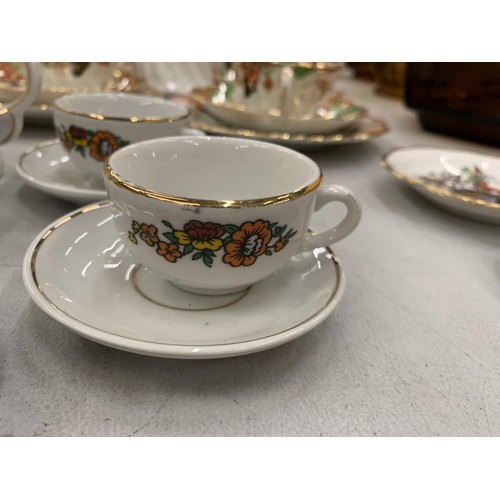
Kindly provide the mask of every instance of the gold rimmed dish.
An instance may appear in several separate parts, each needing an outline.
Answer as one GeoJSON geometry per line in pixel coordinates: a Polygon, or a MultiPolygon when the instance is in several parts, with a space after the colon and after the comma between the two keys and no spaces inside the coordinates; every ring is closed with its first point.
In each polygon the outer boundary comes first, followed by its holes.
{"type": "Polygon", "coordinates": [[[444,210],[469,219],[489,223],[500,224],[500,157],[493,156],[474,151],[446,148],[417,146],[404,148],[396,148],[388,152],[381,160],[381,165],[393,175],[444,210]]]}
{"type": "Polygon", "coordinates": [[[244,355],[278,346],[295,339],[317,326],[331,314],[341,300],[345,287],[345,273],[338,257],[330,248],[320,248],[297,256],[272,276],[238,295],[214,297],[198,295],[183,291],[159,279],[157,274],[138,264],[122,244],[113,227],[113,213],[108,202],[88,206],[68,214],[53,223],[38,235],[28,249],[23,262],[23,278],[28,293],[39,308],[55,320],[85,338],[114,348],[151,356],[199,359],[244,355]]]}
{"type": "Polygon", "coordinates": [[[389,131],[385,122],[366,115],[354,123],[345,127],[333,134],[291,134],[284,132],[269,132],[231,126],[219,120],[200,110],[193,110],[191,117],[190,127],[210,134],[262,140],[290,147],[295,149],[304,150],[314,149],[329,146],[356,143],[362,142],[379,137],[389,131]]]}

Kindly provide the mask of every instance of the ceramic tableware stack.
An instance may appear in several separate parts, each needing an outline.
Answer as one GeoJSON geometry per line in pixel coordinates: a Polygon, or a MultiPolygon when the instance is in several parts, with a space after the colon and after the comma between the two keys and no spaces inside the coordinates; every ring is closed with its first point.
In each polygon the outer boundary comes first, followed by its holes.
{"type": "Polygon", "coordinates": [[[365,108],[344,98],[336,91],[335,82],[344,66],[340,63],[237,63],[229,63],[219,74],[219,82],[214,86],[193,89],[192,96],[198,105],[198,110],[192,115],[191,126],[208,133],[238,137],[248,137],[277,143],[300,149],[329,145],[335,145],[363,141],[383,134],[388,129],[384,123],[369,116],[365,108]]]}
{"type": "Polygon", "coordinates": [[[189,128],[190,110],[182,104],[164,99],[129,93],[102,92],[64,95],[53,102],[55,135],[57,139],[37,145],[26,152],[20,157],[16,170],[23,180],[33,187],[49,194],[80,204],[106,199],[103,172],[104,161],[115,151],[130,144],[154,138],[178,135],[203,136],[203,132],[189,128]]]}
{"type": "MultiPolygon", "coordinates": [[[[83,103],[77,97],[57,103],[56,125],[67,148],[66,154],[90,174],[101,167],[90,163],[89,155],[98,162],[113,149],[112,154],[104,160],[105,183],[109,201],[88,205],[53,222],[38,235],[28,249],[23,264],[23,278],[28,292],[36,304],[55,320],[88,339],[120,349],[153,356],[187,358],[210,358],[242,355],[274,347],[301,336],[325,320],[338,304],[344,292],[345,274],[340,259],[329,246],[349,235],[360,221],[361,209],[352,191],[342,186],[323,183],[321,170],[310,158],[282,146],[245,139],[221,137],[168,137],[117,147],[146,133],[146,128],[169,122],[147,123],[101,119],[83,114],[83,103]],[[309,226],[313,212],[332,202],[341,202],[347,209],[344,219],[335,227],[316,235],[309,226]]],[[[117,113],[112,104],[98,97],[91,107],[95,114],[117,113]]],[[[140,117],[134,100],[119,108],[140,117]]],[[[172,110],[164,104],[165,115],[172,110]]]]}

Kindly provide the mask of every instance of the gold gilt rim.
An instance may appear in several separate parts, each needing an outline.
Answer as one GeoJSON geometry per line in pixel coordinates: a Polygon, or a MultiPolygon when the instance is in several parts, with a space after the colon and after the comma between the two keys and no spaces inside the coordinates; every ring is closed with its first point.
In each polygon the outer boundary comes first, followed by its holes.
{"type": "MultiPolygon", "coordinates": [[[[67,114],[100,120],[109,120],[136,123],[172,123],[190,117],[190,110],[187,108],[184,114],[172,118],[158,117],[147,117],[143,118],[135,117],[118,117],[93,113],[87,113],[72,111],[65,108],[56,103],[58,99],[52,104],[52,107],[60,112],[67,114]]],[[[70,95],[66,96],[62,96],[61,98],[72,96],[70,95]]],[[[92,93],[88,93],[87,95],[92,95],[92,93]]]]}
{"type": "MultiPolygon", "coordinates": [[[[346,115],[342,115],[341,117],[315,116],[315,118],[307,120],[299,118],[293,118],[273,114],[271,109],[267,112],[251,112],[250,114],[268,118],[275,118],[281,120],[308,121],[309,122],[342,122],[346,124],[366,116],[368,113],[367,109],[357,105],[350,101],[345,99],[337,99],[335,97],[324,107],[328,110],[335,102],[341,105],[351,106],[357,108],[357,112],[352,112],[346,115]]],[[[194,88],[191,93],[194,100],[202,105],[211,105],[216,107],[223,108],[242,113],[247,113],[247,107],[242,104],[237,104],[225,101],[223,102],[214,102],[213,97],[210,93],[219,91],[218,87],[211,86],[205,87],[194,88]]]]}
{"type": "Polygon", "coordinates": [[[385,122],[371,117],[367,115],[362,118],[370,120],[370,124],[361,126],[353,131],[342,130],[334,134],[325,135],[321,134],[292,134],[284,132],[270,132],[241,128],[233,127],[222,122],[216,124],[203,121],[203,115],[208,116],[210,120],[218,120],[209,116],[204,113],[196,112],[190,122],[190,127],[209,133],[226,135],[228,136],[270,140],[297,141],[305,144],[336,143],[343,143],[360,142],[377,137],[389,131],[389,129],[385,122]]]}
{"type": "Polygon", "coordinates": [[[26,65],[27,71],[26,81],[26,85],[21,95],[16,99],[12,102],[7,105],[0,108],[0,116],[7,113],[22,103],[28,94],[31,88],[31,70],[29,65],[26,65]]]}
{"type": "Polygon", "coordinates": [[[126,189],[134,193],[142,195],[152,199],[173,203],[185,206],[192,206],[210,208],[246,208],[286,203],[294,200],[315,190],[322,183],[322,173],[319,168],[319,176],[315,181],[308,185],[292,192],[272,197],[243,200],[222,200],[194,199],[182,197],[177,197],[161,193],[158,193],[136,185],[122,178],[114,172],[109,164],[109,158],[104,162],[104,172],[107,178],[119,187],[126,189]]]}
{"type": "MultiPolygon", "coordinates": [[[[38,253],[42,245],[50,235],[54,233],[56,229],[82,214],[111,205],[108,200],[100,203],[91,205],[70,214],[48,229],[36,242],[33,249],[29,263],[31,278],[41,296],[51,307],[49,315],[63,321],[67,326],[71,326],[61,318],[57,318],[52,310],[53,309],[68,318],[80,324],[98,331],[125,339],[137,343],[155,344],[164,346],[183,347],[191,349],[198,346],[186,344],[169,344],[140,340],[129,337],[123,337],[115,333],[98,328],[82,321],[69,314],[55,304],[45,293],[38,280],[36,272],[36,262],[38,253]]],[[[343,280],[343,275],[339,259],[331,247],[327,245],[326,249],[335,269],[335,285],[329,297],[323,305],[309,317],[300,323],[284,330],[256,339],[235,342],[224,344],[228,346],[233,345],[246,344],[259,341],[268,338],[280,335],[301,326],[310,321],[324,311],[336,298],[343,280]]],[[[205,345],[199,347],[209,351],[222,346],[218,344],[205,345]]],[[[314,235],[317,234],[310,229],[307,230],[314,235]]],[[[98,341],[94,336],[90,337],[98,341]]]]}
{"type": "MultiPolygon", "coordinates": [[[[397,151],[416,149],[441,149],[428,146],[414,146],[412,147],[408,147],[394,148],[387,152],[382,158],[380,163],[384,168],[396,177],[401,180],[412,186],[422,188],[432,193],[441,197],[458,200],[471,205],[484,207],[493,209],[500,210],[500,204],[481,200],[451,192],[445,189],[430,185],[400,172],[390,165],[388,158],[391,154],[397,151]]],[[[464,152],[468,152],[476,154],[481,154],[476,151],[464,149],[449,148],[464,152]]],[[[484,154],[484,156],[493,156],[484,154]]]]}

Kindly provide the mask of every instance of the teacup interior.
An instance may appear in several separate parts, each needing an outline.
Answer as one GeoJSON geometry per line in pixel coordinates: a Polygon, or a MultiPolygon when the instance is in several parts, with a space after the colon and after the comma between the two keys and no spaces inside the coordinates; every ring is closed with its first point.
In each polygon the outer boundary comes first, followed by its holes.
{"type": "Polygon", "coordinates": [[[184,117],[188,115],[188,111],[186,107],[179,103],[162,99],[132,94],[104,92],[100,93],[76,94],[64,96],[57,100],[56,105],[64,111],[88,114],[97,114],[105,117],[127,119],[134,117],[140,119],[144,119],[153,117],[171,119],[184,117]]]}
{"type": "Polygon", "coordinates": [[[122,179],[152,192],[178,197],[209,200],[244,200],[277,196],[299,190],[315,182],[321,175],[319,167],[309,158],[287,148],[258,141],[218,137],[174,137],[143,142],[126,147],[113,154],[109,161],[110,169],[122,179]]]}

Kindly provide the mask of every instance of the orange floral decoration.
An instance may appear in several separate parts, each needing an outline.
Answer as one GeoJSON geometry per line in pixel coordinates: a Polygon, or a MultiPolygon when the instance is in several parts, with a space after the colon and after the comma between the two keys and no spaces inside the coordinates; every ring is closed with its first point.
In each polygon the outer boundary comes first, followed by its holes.
{"type": "Polygon", "coordinates": [[[258,219],[255,223],[247,222],[242,225],[239,230],[233,233],[232,240],[225,247],[225,254],[222,261],[235,267],[252,265],[258,257],[266,252],[268,244],[272,238],[272,234],[268,227],[268,222],[258,219]]]}
{"type": "Polygon", "coordinates": [[[152,225],[148,226],[148,225],[143,223],[141,226],[140,238],[146,242],[149,246],[153,246],[159,242],[159,239],[157,235],[157,231],[156,227],[152,225]]]}
{"type": "Polygon", "coordinates": [[[274,248],[275,252],[279,252],[280,251],[288,244],[288,240],[284,238],[281,239],[275,243],[274,248]]]}
{"type": "Polygon", "coordinates": [[[114,135],[109,132],[98,131],[92,138],[90,145],[90,155],[95,159],[99,161],[104,161],[114,152],[119,148],[119,145],[114,136],[114,135]]]}
{"type": "Polygon", "coordinates": [[[174,243],[159,242],[156,250],[157,254],[164,257],[168,261],[174,263],[177,259],[181,257],[181,253],[178,250],[178,245],[174,243]]]}

